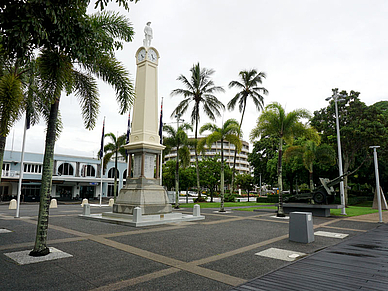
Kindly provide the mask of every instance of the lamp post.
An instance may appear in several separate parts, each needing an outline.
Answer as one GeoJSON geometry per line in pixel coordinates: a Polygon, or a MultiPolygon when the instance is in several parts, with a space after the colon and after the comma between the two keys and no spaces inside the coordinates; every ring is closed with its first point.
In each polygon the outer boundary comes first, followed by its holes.
{"type": "Polygon", "coordinates": [[[184,119],[180,119],[181,115],[180,113],[179,113],[175,115],[175,117],[177,121],[177,132],[176,130],[177,138],[177,153],[176,170],[175,185],[176,190],[175,205],[174,209],[179,209],[179,141],[178,131],[179,129],[179,121],[184,122],[184,119]]]}
{"type": "Polygon", "coordinates": [[[383,223],[382,215],[381,198],[380,186],[379,179],[378,163],[377,156],[377,148],[381,147],[379,146],[371,146],[368,148],[373,148],[374,152],[374,163],[375,169],[376,187],[376,192],[378,205],[379,217],[379,223],[383,223]]]}
{"type": "MultiPolygon", "coordinates": [[[[338,89],[334,89],[336,90],[333,90],[333,96],[326,98],[326,102],[333,98],[335,104],[336,124],[337,140],[339,167],[339,176],[341,177],[343,176],[342,155],[341,150],[340,133],[339,124],[338,107],[337,103],[338,101],[342,101],[345,99],[341,98],[345,96],[338,94],[338,89]]],[[[343,207],[341,211],[341,215],[346,215],[345,205],[345,201],[344,184],[343,180],[341,178],[340,186],[340,190],[341,204],[343,207]]]]}

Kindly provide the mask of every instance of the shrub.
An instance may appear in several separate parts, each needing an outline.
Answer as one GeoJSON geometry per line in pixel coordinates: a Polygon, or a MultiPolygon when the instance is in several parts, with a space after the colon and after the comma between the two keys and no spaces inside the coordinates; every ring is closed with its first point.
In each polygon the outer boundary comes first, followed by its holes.
{"type": "Polygon", "coordinates": [[[206,197],[201,197],[203,196],[199,197],[198,199],[198,197],[193,200],[194,203],[206,202],[206,200],[207,202],[206,197]]]}
{"type": "Polygon", "coordinates": [[[231,191],[226,191],[228,192],[225,192],[224,199],[225,202],[235,202],[235,198],[237,197],[237,194],[233,193],[229,192],[231,191]]]}

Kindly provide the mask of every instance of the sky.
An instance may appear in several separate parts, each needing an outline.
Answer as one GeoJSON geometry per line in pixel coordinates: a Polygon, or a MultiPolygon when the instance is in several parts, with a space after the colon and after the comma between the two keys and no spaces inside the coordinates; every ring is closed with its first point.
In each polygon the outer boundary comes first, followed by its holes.
{"type": "MultiPolygon", "coordinates": [[[[130,3],[130,12],[126,11],[114,3],[108,5],[107,10],[117,11],[128,17],[135,31],[134,41],[125,44],[124,49],[115,54],[129,71],[134,82],[136,77],[136,67],[135,52],[143,44],[145,24],[150,20],[153,31],[153,39],[151,45],[157,49],[160,55],[158,73],[159,108],[163,96],[163,122],[175,125],[175,120],[169,116],[183,98],[179,96],[170,97],[171,90],[183,87],[181,82],[176,80],[179,75],[190,76],[190,67],[199,62],[201,67],[216,70],[212,76],[215,85],[224,87],[225,92],[215,96],[226,105],[238,90],[228,88],[229,81],[238,80],[240,71],[254,68],[267,75],[262,84],[270,93],[264,97],[264,106],[278,101],[288,112],[298,108],[305,108],[312,113],[328,105],[324,98],[332,95],[332,89],[360,91],[360,99],[368,105],[388,99],[388,39],[386,31],[388,24],[388,0],[363,1],[359,0],[297,0],[291,1],[279,0],[141,0],[137,4],[130,3]]],[[[101,108],[95,128],[89,131],[84,128],[77,97],[63,94],[59,105],[64,128],[55,146],[55,153],[88,157],[96,157],[100,146],[103,119],[106,118],[105,133],[125,134],[127,126],[127,114],[119,115],[114,90],[99,80],[101,108]]],[[[43,121],[27,131],[25,151],[29,152],[44,153],[45,125],[43,121]]],[[[24,116],[12,129],[7,139],[6,150],[20,151],[22,147],[24,116]]],[[[249,100],[242,127],[245,141],[249,141],[249,133],[255,125],[260,113],[249,100]]],[[[240,114],[237,107],[233,112],[226,111],[214,122],[219,126],[230,117],[240,120],[240,114]]],[[[190,119],[191,107],[182,117],[187,123],[190,119]]],[[[201,115],[201,125],[211,121],[201,115]]],[[[89,13],[94,13],[94,9],[90,6],[89,13]]]]}

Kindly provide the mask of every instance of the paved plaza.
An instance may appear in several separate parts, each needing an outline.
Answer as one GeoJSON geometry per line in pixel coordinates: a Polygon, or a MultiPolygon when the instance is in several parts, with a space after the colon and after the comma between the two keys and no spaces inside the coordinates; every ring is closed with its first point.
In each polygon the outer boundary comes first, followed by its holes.
{"type": "MultiPolygon", "coordinates": [[[[274,217],[274,213],[264,212],[252,212],[231,210],[224,214],[219,213],[214,209],[201,209],[201,213],[207,219],[196,222],[187,222],[138,228],[83,219],[78,216],[83,213],[80,205],[58,205],[58,209],[50,209],[48,245],[52,250],[51,258],[47,258],[43,261],[23,261],[26,252],[32,249],[35,237],[38,208],[38,204],[21,204],[21,218],[14,218],[15,210],[8,210],[8,205],[0,205],[0,290],[230,290],[254,279],[285,267],[292,268],[293,264],[300,262],[342,242],[354,240],[378,227],[378,214],[350,218],[336,217],[314,217],[315,242],[308,244],[297,243],[288,241],[288,220],[274,217]]],[[[91,207],[92,214],[109,211],[108,207],[91,207]]],[[[180,209],[179,212],[191,214],[193,209],[180,209]]],[[[388,219],[384,211],[384,222],[388,219]]]]}

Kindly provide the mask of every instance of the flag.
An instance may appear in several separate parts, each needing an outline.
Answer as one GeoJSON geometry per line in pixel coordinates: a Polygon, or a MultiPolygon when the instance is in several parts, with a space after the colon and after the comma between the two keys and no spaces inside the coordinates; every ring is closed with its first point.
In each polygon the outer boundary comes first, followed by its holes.
{"type": "Polygon", "coordinates": [[[27,106],[26,113],[26,129],[29,129],[31,125],[31,113],[28,107],[27,106]]]}
{"type": "MultiPolygon", "coordinates": [[[[130,143],[129,142],[130,132],[131,127],[130,118],[130,111],[129,109],[128,118],[127,130],[126,139],[126,144],[130,143]]],[[[127,150],[125,151],[126,153],[126,155],[128,155],[127,150]]]]}
{"type": "Polygon", "coordinates": [[[160,144],[164,143],[163,142],[163,134],[162,136],[163,128],[163,124],[162,120],[163,112],[163,96],[162,98],[161,105],[160,120],[159,132],[160,140],[160,144]]]}
{"type": "Polygon", "coordinates": [[[102,132],[101,143],[100,154],[99,156],[101,160],[103,156],[104,144],[104,134],[105,120],[105,116],[104,118],[102,132]]]}

